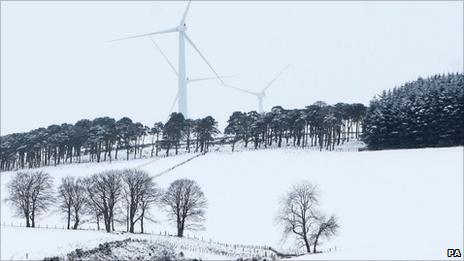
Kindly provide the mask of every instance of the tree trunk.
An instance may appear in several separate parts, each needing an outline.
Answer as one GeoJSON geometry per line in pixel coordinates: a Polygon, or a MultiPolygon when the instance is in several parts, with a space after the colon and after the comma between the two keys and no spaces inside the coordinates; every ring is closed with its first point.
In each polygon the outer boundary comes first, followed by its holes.
{"type": "Polygon", "coordinates": [[[314,244],[313,249],[313,253],[316,253],[318,241],[318,239],[321,233],[321,231],[318,231],[317,235],[316,235],[314,244]]]}
{"type": "Polygon", "coordinates": [[[126,209],[126,232],[129,232],[129,222],[130,224],[129,219],[129,206],[127,206],[126,209]]]}
{"type": "Polygon", "coordinates": [[[67,228],[69,231],[70,227],[71,215],[71,211],[70,207],[68,207],[67,212],[67,228]]]}
{"type": "Polygon", "coordinates": [[[111,217],[105,212],[107,211],[103,211],[103,215],[105,228],[106,232],[111,232],[111,217]]]}
{"type": "Polygon", "coordinates": [[[73,228],[75,230],[77,229],[80,221],[78,212],[76,210],[75,212],[75,218],[73,228]]]}
{"type": "Polygon", "coordinates": [[[115,148],[115,159],[117,159],[119,148],[119,141],[117,141],[115,148]]]}
{"type": "Polygon", "coordinates": [[[129,156],[130,144],[127,140],[125,144],[126,144],[126,160],[129,160],[129,156]]]}
{"type": "Polygon", "coordinates": [[[30,223],[30,217],[29,212],[27,212],[25,213],[26,221],[26,227],[30,227],[31,226],[30,223]]]}
{"type": "Polygon", "coordinates": [[[30,218],[31,218],[31,227],[33,227],[34,229],[35,225],[35,215],[33,211],[30,218]]]}
{"type": "Polygon", "coordinates": [[[156,157],[158,156],[159,148],[159,134],[157,134],[156,145],[156,155],[155,153],[156,157]]]}
{"type": "Polygon", "coordinates": [[[134,233],[134,229],[135,223],[131,221],[130,224],[129,232],[132,233],[134,233]]]}
{"type": "Polygon", "coordinates": [[[310,253],[311,253],[310,245],[306,235],[304,235],[303,238],[307,252],[310,253]]]}
{"type": "Polygon", "coordinates": [[[182,238],[183,236],[183,232],[184,232],[182,228],[180,227],[178,227],[177,236],[178,237],[182,238]]]}
{"type": "Polygon", "coordinates": [[[155,146],[154,140],[152,138],[152,148],[150,157],[153,157],[154,156],[155,146]]]}
{"type": "Polygon", "coordinates": [[[141,232],[143,235],[144,231],[144,218],[143,213],[140,219],[140,226],[141,232]]]}

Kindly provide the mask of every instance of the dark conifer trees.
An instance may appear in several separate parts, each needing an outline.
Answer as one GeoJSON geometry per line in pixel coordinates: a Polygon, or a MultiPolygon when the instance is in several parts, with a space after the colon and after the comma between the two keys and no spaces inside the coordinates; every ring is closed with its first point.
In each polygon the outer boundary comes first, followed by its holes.
{"type": "Polygon", "coordinates": [[[449,74],[447,75],[438,75],[425,79],[420,78],[416,81],[407,83],[400,87],[384,92],[372,100],[363,123],[364,129],[363,139],[367,144],[369,149],[415,148],[423,147],[455,146],[464,144],[464,74],[449,74]]]}

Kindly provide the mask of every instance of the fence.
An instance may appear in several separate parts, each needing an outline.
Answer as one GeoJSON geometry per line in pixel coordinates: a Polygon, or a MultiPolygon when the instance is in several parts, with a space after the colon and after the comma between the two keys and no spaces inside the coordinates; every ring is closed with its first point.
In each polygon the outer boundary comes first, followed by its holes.
{"type": "MultiPolygon", "coordinates": [[[[212,254],[229,257],[240,258],[252,258],[267,257],[274,259],[278,256],[274,250],[268,246],[257,245],[237,244],[226,243],[215,241],[198,236],[185,235],[182,239],[173,234],[171,234],[166,231],[159,231],[157,234],[154,230],[143,234],[132,234],[135,235],[147,235],[156,236],[155,240],[168,241],[175,247],[176,251],[188,251],[201,254],[212,254]]],[[[37,224],[34,228],[31,227],[27,229],[45,229],[68,230],[64,225],[59,226],[55,225],[41,224],[37,224]]],[[[12,222],[2,222],[1,226],[6,227],[25,227],[24,223],[12,222]]],[[[103,230],[98,230],[87,225],[87,228],[83,227],[78,228],[77,230],[106,232],[103,230]]],[[[114,231],[118,233],[127,233],[127,235],[133,235],[123,231],[114,231]]],[[[146,238],[150,240],[154,238],[146,238]]]]}

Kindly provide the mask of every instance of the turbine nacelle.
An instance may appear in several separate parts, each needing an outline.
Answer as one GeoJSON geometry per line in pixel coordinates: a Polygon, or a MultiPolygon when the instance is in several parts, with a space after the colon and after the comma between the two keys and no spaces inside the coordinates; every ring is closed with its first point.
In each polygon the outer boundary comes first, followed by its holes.
{"type": "Polygon", "coordinates": [[[180,25],[176,27],[176,30],[179,32],[183,32],[187,31],[187,27],[186,24],[182,24],[184,25],[180,25]]]}

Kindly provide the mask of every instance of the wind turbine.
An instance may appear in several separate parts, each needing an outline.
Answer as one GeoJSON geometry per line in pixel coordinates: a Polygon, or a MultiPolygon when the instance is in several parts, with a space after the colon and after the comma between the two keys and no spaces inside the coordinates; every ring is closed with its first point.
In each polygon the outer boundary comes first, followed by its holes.
{"type": "Polygon", "coordinates": [[[189,43],[213,72],[218,80],[222,83],[223,86],[227,86],[216,72],[211,65],[190,38],[187,33],[186,19],[191,2],[189,2],[179,24],[176,27],[159,31],[143,34],[121,38],[113,40],[111,41],[117,41],[144,37],[161,34],[172,33],[179,33],[179,44],[178,67],[177,73],[178,75],[178,111],[183,114],[186,118],[188,117],[187,96],[187,86],[188,80],[186,76],[185,48],[185,40],[189,43]]]}
{"type": "Polygon", "coordinates": [[[263,107],[263,100],[266,95],[266,91],[281,75],[290,65],[291,64],[288,64],[260,91],[258,92],[249,91],[244,89],[229,85],[226,85],[226,86],[237,90],[254,96],[258,99],[258,109],[259,113],[263,113],[264,112],[263,107]]]}
{"type": "MultiPolygon", "coordinates": [[[[169,59],[162,50],[159,46],[153,39],[152,37],[149,37],[151,41],[161,54],[172,70],[174,74],[178,77],[179,75],[178,71],[176,69],[169,59]]],[[[187,85],[188,85],[193,82],[205,81],[218,79],[218,77],[212,77],[198,78],[192,79],[188,77],[187,78],[187,85]]],[[[179,91],[178,91],[174,99],[169,111],[169,116],[173,110],[174,107],[179,98],[179,91]]],[[[220,76],[220,78],[228,78],[233,77],[235,76],[220,76]]]]}

